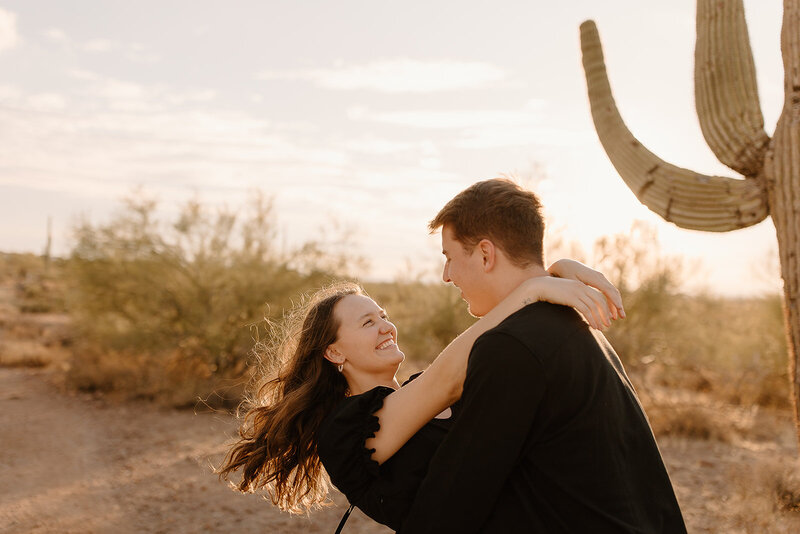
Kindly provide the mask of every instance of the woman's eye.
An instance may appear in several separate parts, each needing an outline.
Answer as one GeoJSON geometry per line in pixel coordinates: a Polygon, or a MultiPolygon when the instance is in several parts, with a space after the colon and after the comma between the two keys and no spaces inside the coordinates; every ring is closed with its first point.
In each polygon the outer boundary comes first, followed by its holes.
{"type": "Polygon", "coordinates": [[[372,319],[368,319],[363,325],[364,326],[366,326],[372,323],[373,322],[372,319]]]}

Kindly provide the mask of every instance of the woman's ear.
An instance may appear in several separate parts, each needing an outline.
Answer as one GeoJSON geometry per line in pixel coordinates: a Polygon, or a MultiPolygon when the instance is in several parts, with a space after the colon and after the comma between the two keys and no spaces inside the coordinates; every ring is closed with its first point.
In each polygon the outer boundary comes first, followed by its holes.
{"type": "Polygon", "coordinates": [[[324,358],[333,363],[337,365],[344,363],[344,358],[342,354],[332,346],[328,346],[324,354],[324,358]]]}

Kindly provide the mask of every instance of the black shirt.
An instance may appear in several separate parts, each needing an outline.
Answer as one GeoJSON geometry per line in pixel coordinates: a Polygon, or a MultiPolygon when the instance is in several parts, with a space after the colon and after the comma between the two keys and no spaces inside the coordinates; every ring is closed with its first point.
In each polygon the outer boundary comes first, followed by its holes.
{"type": "Polygon", "coordinates": [[[370,458],[375,449],[367,449],[364,442],[380,428],[377,416],[373,414],[381,408],[385,397],[395,390],[388,387],[380,386],[362,394],[349,397],[342,401],[323,422],[317,434],[318,452],[321,460],[333,483],[347,498],[367,515],[376,521],[397,530],[406,516],[419,486],[427,472],[428,465],[436,449],[443,439],[452,419],[433,419],[422,428],[401,448],[390,458],[380,465],[370,458]]]}
{"type": "Polygon", "coordinates": [[[487,533],[686,533],[685,525],[667,473],[648,422],[619,359],[601,333],[591,330],[573,309],[541,302],[523,308],[478,339],[471,351],[459,414],[433,459],[402,529],[403,534],[480,532],[487,533]]]}

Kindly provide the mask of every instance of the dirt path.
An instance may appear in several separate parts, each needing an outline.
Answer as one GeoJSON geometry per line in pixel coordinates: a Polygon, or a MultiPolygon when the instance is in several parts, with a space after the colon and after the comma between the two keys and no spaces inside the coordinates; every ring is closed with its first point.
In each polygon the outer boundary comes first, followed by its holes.
{"type": "MultiPolygon", "coordinates": [[[[222,457],[226,435],[232,435],[236,423],[227,415],[159,409],[148,404],[129,403],[116,405],[84,395],[67,395],[49,382],[49,373],[43,370],[0,368],[0,533],[193,533],[206,532],[333,533],[345,506],[343,496],[335,495],[337,506],[312,514],[311,518],[288,516],[257,496],[237,494],[215,478],[210,467],[222,457]]],[[[344,532],[365,534],[390,532],[355,511],[344,532]]]]}

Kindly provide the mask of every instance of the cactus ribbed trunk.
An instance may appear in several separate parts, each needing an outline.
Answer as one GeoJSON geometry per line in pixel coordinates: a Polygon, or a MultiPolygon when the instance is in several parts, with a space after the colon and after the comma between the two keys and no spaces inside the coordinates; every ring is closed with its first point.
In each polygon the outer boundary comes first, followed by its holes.
{"type": "Polygon", "coordinates": [[[613,165],[641,202],[664,218],[683,228],[710,231],[727,231],[752,225],[771,215],[777,232],[782,277],[784,282],[785,314],[792,396],[798,443],[800,439],[800,260],[800,0],[784,0],[784,16],[781,43],[785,74],[785,98],[783,110],[772,139],[765,133],[758,97],[755,70],[747,32],[742,0],[697,0],[697,43],[695,53],[695,95],[698,118],[706,142],[720,161],[743,176],[738,179],[704,175],[667,163],[643,146],[626,127],[615,104],[608,81],[598,33],[592,20],[581,24],[581,44],[591,110],[597,133],[613,165]]]}
{"type": "Polygon", "coordinates": [[[784,106],[775,131],[773,143],[765,169],[765,176],[768,188],[770,210],[777,232],[781,269],[784,285],[784,310],[788,345],[790,353],[790,373],[798,438],[800,442],[800,366],[797,361],[800,354],[800,0],[785,0],[781,45],[785,71],[784,83],[785,95],[784,106]]]}

